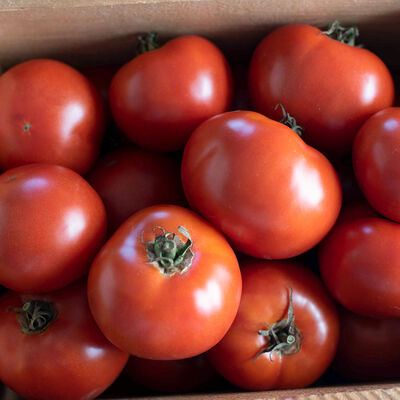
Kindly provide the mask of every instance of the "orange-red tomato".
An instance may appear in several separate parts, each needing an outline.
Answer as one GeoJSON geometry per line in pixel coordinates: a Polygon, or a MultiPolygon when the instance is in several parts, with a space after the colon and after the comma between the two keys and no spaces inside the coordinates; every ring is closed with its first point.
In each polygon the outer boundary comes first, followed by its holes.
{"type": "Polygon", "coordinates": [[[46,292],[58,289],[72,282],[85,274],[98,250],[105,240],[106,228],[106,215],[103,203],[92,187],[80,176],[71,170],[60,166],[44,164],[30,164],[9,170],[0,176],[0,283],[13,290],[21,292],[46,292]]]}
{"type": "Polygon", "coordinates": [[[235,254],[222,234],[192,211],[174,205],[159,205],[144,209],[131,216],[113,235],[98,254],[90,269],[88,283],[88,295],[90,307],[97,323],[107,338],[117,346],[133,355],[143,358],[166,360],[188,358],[205,352],[219,341],[230,327],[239,306],[241,291],[241,275],[235,254]]]}
{"type": "Polygon", "coordinates": [[[7,292],[0,297],[0,340],[2,344],[0,348],[0,380],[24,398],[35,400],[90,400],[102,393],[117,377],[125,366],[129,356],[111,344],[98,329],[89,310],[84,282],[82,281],[58,291],[41,295],[33,294],[20,294],[13,292],[7,292]],[[21,317],[25,327],[23,332],[19,321],[21,317]],[[28,306],[26,313],[21,309],[28,306]],[[25,326],[30,323],[30,330],[25,326]]]}
{"type": "Polygon", "coordinates": [[[180,166],[178,162],[167,154],[156,153],[133,147],[125,147],[109,153],[99,160],[86,178],[103,200],[107,214],[109,233],[113,233],[126,219],[134,213],[146,207],[158,204],[170,204],[185,205],[186,201],[182,190],[180,178],[180,166]]]}
{"type": "Polygon", "coordinates": [[[98,92],[85,76],[73,68],[65,64],[54,60],[37,59],[22,63],[6,71],[0,78],[0,169],[4,170],[30,163],[45,163],[62,165],[82,174],[88,171],[98,156],[105,124],[105,109],[104,104],[98,92]]]}
{"type": "Polygon", "coordinates": [[[329,231],[337,218],[341,204],[341,189],[338,177],[330,162],[320,152],[304,143],[298,135],[288,127],[257,113],[248,111],[236,111],[218,115],[201,124],[193,133],[185,148],[182,163],[182,180],[185,193],[190,205],[227,235],[234,247],[245,253],[258,258],[279,259],[293,257],[314,247],[329,231]]]}
{"type": "Polygon", "coordinates": [[[350,45],[331,38],[314,27],[306,25],[287,25],[277,29],[265,37],[254,52],[250,67],[249,78],[250,97],[256,110],[279,121],[281,115],[274,107],[280,103],[284,105],[288,112],[296,118],[298,124],[304,127],[304,135],[305,141],[323,151],[334,152],[350,152],[353,140],[360,126],[374,113],[393,104],[394,98],[394,87],[393,80],[385,64],[375,55],[364,48],[350,45]]]}
{"type": "Polygon", "coordinates": [[[384,216],[394,220],[400,222],[400,108],[388,108],[378,112],[365,122],[358,133],[354,142],[353,151],[353,161],[354,169],[359,185],[368,201],[376,210],[384,216]]]}
{"type": "Polygon", "coordinates": [[[110,104],[115,121],[129,139],[142,147],[158,151],[172,151],[181,149],[197,125],[212,116],[225,111],[229,108],[232,96],[232,80],[230,68],[223,54],[212,42],[197,36],[182,36],[170,41],[158,49],[149,51],[138,56],[123,66],[114,77],[110,89],[110,104]]]}
{"type": "Polygon", "coordinates": [[[208,354],[213,365],[227,380],[236,385],[249,390],[264,390],[276,388],[293,388],[307,386],[314,382],[329,366],[335,354],[339,337],[339,327],[336,309],[326,290],[316,276],[309,270],[301,265],[284,261],[271,261],[246,259],[240,263],[243,281],[242,297],[238,313],[234,322],[226,335],[208,354]],[[290,307],[292,297],[292,314],[290,307]]]}

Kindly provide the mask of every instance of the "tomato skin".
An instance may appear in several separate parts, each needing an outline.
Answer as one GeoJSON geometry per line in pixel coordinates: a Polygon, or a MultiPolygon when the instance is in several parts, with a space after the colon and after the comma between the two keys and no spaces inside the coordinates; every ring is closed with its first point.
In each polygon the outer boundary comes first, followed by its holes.
{"type": "Polygon", "coordinates": [[[199,123],[228,109],[232,99],[232,78],[230,68],[223,54],[212,42],[197,36],[182,36],[168,42],[159,49],[150,51],[138,56],[123,66],[114,77],[110,89],[110,104],[115,121],[129,139],[140,146],[154,151],[175,151],[183,148],[189,136],[199,123]]]}
{"type": "Polygon", "coordinates": [[[203,387],[210,383],[217,375],[206,356],[203,354],[196,357],[178,360],[150,360],[131,356],[124,370],[124,374],[130,378],[132,382],[140,386],[155,392],[174,393],[187,393],[203,387]]]}
{"type": "Polygon", "coordinates": [[[362,316],[352,313],[342,308],[339,313],[340,321],[340,338],[337,352],[333,364],[333,368],[340,374],[352,381],[370,381],[397,379],[400,377],[400,319],[375,319],[362,316]]]}
{"type": "Polygon", "coordinates": [[[287,25],[277,29],[265,37],[255,50],[250,64],[249,85],[250,96],[255,110],[280,121],[281,115],[275,107],[278,103],[283,104],[288,112],[296,118],[298,124],[304,127],[304,139],[308,143],[324,152],[337,153],[350,152],[353,140],[358,130],[365,120],[378,111],[392,105],[394,100],[394,87],[393,80],[386,66],[378,57],[366,49],[347,45],[330,38],[315,27],[304,25],[287,25]]]}
{"type": "Polygon", "coordinates": [[[353,151],[353,160],[354,170],[359,184],[369,203],[380,213],[385,216],[400,223],[400,190],[398,182],[400,181],[400,158],[398,154],[400,147],[400,108],[388,108],[377,113],[365,122],[358,133],[354,142],[353,151]]]}
{"type": "Polygon", "coordinates": [[[0,78],[0,169],[5,170],[26,164],[35,163],[45,163],[62,165],[82,174],[87,172],[98,156],[105,124],[105,109],[100,95],[91,83],[79,72],[66,64],[54,60],[42,59],[37,59],[22,63],[5,72],[0,78]]]}
{"type": "Polygon", "coordinates": [[[9,291],[0,297],[0,313],[2,321],[0,328],[0,340],[3,345],[0,350],[0,379],[8,386],[20,395],[31,400],[87,400],[95,398],[107,388],[117,377],[125,366],[129,356],[111,344],[102,334],[96,325],[88,307],[85,286],[85,282],[81,281],[58,291],[41,295],[21,294],[9,291]],[[24,302],[31,299],[49,300],[58,311],[58,316],[42,334],[27,335],[22,332],[15,313],[11,308],[21,308],[24,302]]]}
{"type": "Polygon", "coordinates": [[[193,357],[206,351],[218,342],[226,332],[234,319],[240,302],[241,286],[241,277],[239,267],[234,253],[224,237],[208,223],[191,211],[178,206],[168,205],[160,205],[146,208],[134,214],[120,227],[103,247],[92,264],[89,274],[88,285],[88,297],[91,310],[98,325],[108,339],[117,346],[137,357],[162,360],[169,360],[193,357]],[[180,224],[188,230],[192,239],[194,256],[192,264],[187,272],[166,277],[154,266],[150,264],[142,239],[148,241],[154,238],[153,227],[161,226],[168,232],[174,232],[187,241],[176,229],[180,224]]]}
{"type": "Polygon", "coordinates": [[[218,115],[201,124],[193,133],[185,148],[182,163],[182,180],[185,193],[190,205],[221,230],[229,239],[235,248],[256,258],[281,259],[296,256],[315,246],[327,233],[333,225],[338,215],[341,204],[341,189],[339,179],[331,164],[321,153],[307,145],[289,128],[258,113],[246,111],[236,111],[218,115]]]}
{"type": "Polygon", "coordinates": [[[10,289],[21,292],[32,292],[41,293],[55,290],[65,286],[82,276],[87,272],[91,262],[105,239],[106,227],[106,216],[103,203],[92,187],[80,176],[71,170],[60,166],[44,164],[31,164],[12,169],[0,175],[0,283],[10,289]]]}
{"type": "Polygon", "coordinates": [[[322,278],[333,297],[343,306],[353,312],[373,318],[391,318],[400,317],[400,293],[398,289],[400,284],[400,226],[396,223],[380,218],[358,218],[338,224],[329,234],[320,247],[319,261],[322,278]]]}
{"type": "Polygon", "coordinates": [[[324,372],[333,359],[337,346],[339,335],[338,317],[335,307],[322,284],[312,272],[299,264],[283,261],[247,260],[241,262],[243,285],[242,298],[238,313],[234,322],[226,335],[208,354],[211,361],[216,370],[232,383],[248,390],[265,390],[277,388],[290,388],[303,387],[311,384],[324,372]],[[303,335],[300,352],[284,356],[280,360],[275,354],[265,353],[255,358],[258,353],[267,346],[267,340],[257,332],[266,328],[265,323],[271,324],[287,317],[290,289],[293,289],[293,302],[296,325],[303,335]]]}
{"type": "Polygon", "coordinates": [[[180,167],[178,162],[168,155],[148,151],[132,147],[126,147],[109,153],[98,161],[88,176],[88,180],[103,200],[107,214],[109,232],[113,233],[129,216],[143,208],[157,204],[170,204],[185,205],[186,202],[180,180],[180,167]]]}

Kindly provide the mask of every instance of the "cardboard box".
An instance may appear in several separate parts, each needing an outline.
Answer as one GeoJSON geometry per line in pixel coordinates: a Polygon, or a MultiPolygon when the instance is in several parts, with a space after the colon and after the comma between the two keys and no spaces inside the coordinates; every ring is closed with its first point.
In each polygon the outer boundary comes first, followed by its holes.
{"type": "MultiPolygon", "coordinates": [[[[0,65],[6,68],[25,60],[38,57],[56,58],[78,66],[88,66],[121,63],[134,57],[137,34],[157,29],[163,41],[178,35],[192,33],[202,35],[216,42],[230,58],[239,59],[248,57],[265,34],[275,27],[290,23],[307,23],[321,27],[336,19],[345,24],[356,24],[361,31],[360,41],[380,56],[394,72],[400,69],[400,0],[202,0],[0,0],[0,65]]],[[[400,383],[314,388],[287,391],[219,393],[187,396],[193,400],[226,399],[244,400],[267,399],[322,399],[326,400],[357,399],[400,399],[400,383]]],[[[1,399],[16,399],[10,392],[3,392],[1,399]]],[[[166,396],[162,399],[182,399],[186,396],[166,396]]]]}

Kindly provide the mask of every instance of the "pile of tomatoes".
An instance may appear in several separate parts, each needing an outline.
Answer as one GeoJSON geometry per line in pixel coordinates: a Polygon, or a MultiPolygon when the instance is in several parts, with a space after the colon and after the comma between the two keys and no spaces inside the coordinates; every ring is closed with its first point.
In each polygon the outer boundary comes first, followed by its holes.
{"type": "Polygon", "coordinates": [[[249,390],[304,387],[316,381],[330,366],[350,380],[391,379],[400,377],[400,109],[393,107],[395,92],[390,71],[376,55],[355,43],[359,31],[334,23],[325,31],[306,25],[287,25],[268,34],[254,51],[248,70],[248,101],[238,98],[231,68],[222,52],[209,40],[196,36],[181,36],[159,47],[154,32],[139,38],[138,55],[120,68],[98,68],[80,71],[56,60],[34,59],[12,67],[0,77],[0,231],[0,284],[5,287],[0,298],[0,381],[27,399],[92,399],[103,393],[123,371],[134,383],[158,391],[181,392],[204,388],[218,373],[234,385],[249,390]],[[239,101],[244,111],[231,111],[239,101]]]}

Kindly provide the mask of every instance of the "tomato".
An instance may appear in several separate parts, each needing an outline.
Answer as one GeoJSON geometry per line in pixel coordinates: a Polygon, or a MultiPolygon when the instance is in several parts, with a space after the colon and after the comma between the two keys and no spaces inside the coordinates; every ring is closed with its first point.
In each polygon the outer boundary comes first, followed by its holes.
{"type": "Polygon", "coordinates": [[[0,284],[18,292],[45,292],[55,290],[67,285],[86,273],[92,260],[103,243],[106,231],[106,214],[101,200],[95,191],[84,179],[74,172],[64,167],[44,164],[32,164],[12,169],[0,175],[0,284]]]}
{"type": "Polygon", "coordinates": [[[165,203],[182,205],[186,203],[180,180],[179,163],[167,155],[151,152],[137,148],[129,147],[111,152],[99,160],[87,178],[89,182],[101,197],[105,205],[107,213],[109,232],[114,232],[119,225],[135,212],[152,205],[165,203]]]}
{"type": "Polygon", "coordinates": [[[96,322],[107,338],[118,347],[137,357],[164,360],[188,358],[207,351],[223,337],[235,317],[239,304],[241,292],[241,275],[235,254],[221,233],[190,210],[172,205],[160,205],[146,208],[134,214],[119,228],[99,252],[90,269],[88,283],[88,293],[89,303],[96,322]]]}
{"type": "Polygon", "coordinates": [[[339,179],[331,164],[321,153],[305,144],[290,128],[255,112],[243,111],[236,111],[215,116],[202,124],[195,130],[185,148],[182,164],[182,179],[184,191],[191,206],[225,233],[232,243],[238,250],[258,258],[279,259],[293,257],[315,246],[329,231],[337,218],[341,204],[341,189],[339,179]]]}
{"type": "Polygon", "coordinates": [[[160,48],[141,54],[123,66],[114,77],[110,89],[110,104],[115,121],[129,139],[142,147],[158,151],[172,151],[181,149],[196,126],[203,121],[228,109],[232,98],[232,79],[229,65],[220,50],[212,42],[197,36],[182,36],[170,41],[160,48]]]}
{"type": "Polygon", "coordinates": [[[8,292],[0,297],[0,314],[2,322],[0,326],[0,379],[20,395],[31,400],[87,400],[95,398],[107,388],[118,376],[128,360],[128,355],[115,347],[103,336],[93,320],[87,302],[85,283],[82,281],[58,291],[41,295],[23,294],[8,292]]]}
{"type": "Polygon", "coordinates": [[[360,186],[369,203],[380,213],[385,216],[400,223],[400,187],[399,187],[400,175],[400,108],[388,108],[377,113],[370,118],[362,127],[358,133],[354,142],[353,151],[353,163],[356,176],[360,186]]]}
{"type": "Polygon", "coordinates": [[[400,317],[400,225],[396,223],[380,218],[359,218],[349,220],[336,226],[320,246],[320,271],[327,287],[335,299],[346,308],[353,312],[363,315],[376,318],[389,318],[400,317]]]}
{"type": "MultiPolygon", "coordinates": [[[[366,49],[338,41],[316,28],[308,25],[287,25],[277,29],[265,37],[254,52],[251,62],[249,78],[250,97],[256,110],[272,118],[280,120],[280,113],[274,109],[277,104],[283,104],[289,113],[295,116],[299,125],[303,126],[305,141],[323,151],[334,153],[350,152],[353,140],[362,123],[376,112],[392,105],[394,98],[394,85],[389,70],[378,57],[366,49]]],[[[355,32],[349,31],[344,36],[348,38],[355,32]]]]}
{"type": "Polygon", "coordinates": [[[335,307],[322,284],[313,273],[301,265],[284,261],[244,260],[241,264],[243,287],[242,297],[238,313],[234,322],[226,335],[208,354],[213,365],[227,380],[236,385],[249,390],[264,390],[276,388],[290,388],[303,387],[311,384],[326,370],[335,355],[339,334],[338,318],[335,307]]]}
{"type": "Polygon", "coordinates": [[[140,358],[132,356],[129,359],[124,372],[130,379],[133,383],[140,386],[156,392],[175,393],[187,393],[202,388],[211,382],[216,377],[216,373],[214,369],[211,365],[207,357],[203,354],[192,358],[177,360],[152,360],[140,358]]]}
{"type": "Polygon", "coordinates": [[[350,380],[365,381],[371,381],[395,379],[400,378],[400,319],[374,319],[358,315],[342,309],[339,314],[340,318],[340,338],[338,348],[333,366],[337,372],[350,380]]]}
{"type": "Polygon", "coordinates": [[[336,224],[339,224],[343,222],[352,220],[357,219],[369,217],[377,217],[379,216],[371,206],[365,201],[357,201],[350,203],[346,204],[341,210],[336,224]]]}
{"type": "Polygon", "coordinates": [[[6,71],[0,78],[0,169],[5,170],[22,165],[32,163],[45,163],[61,165],[72,169],[81,174],[86,173],[94,162],[98,155],[105,125],[104,105],[100,96],[94,87],[83,75],[73,68],[63,63],[53,60],[37,59],[22,63],[6,71]]]}

